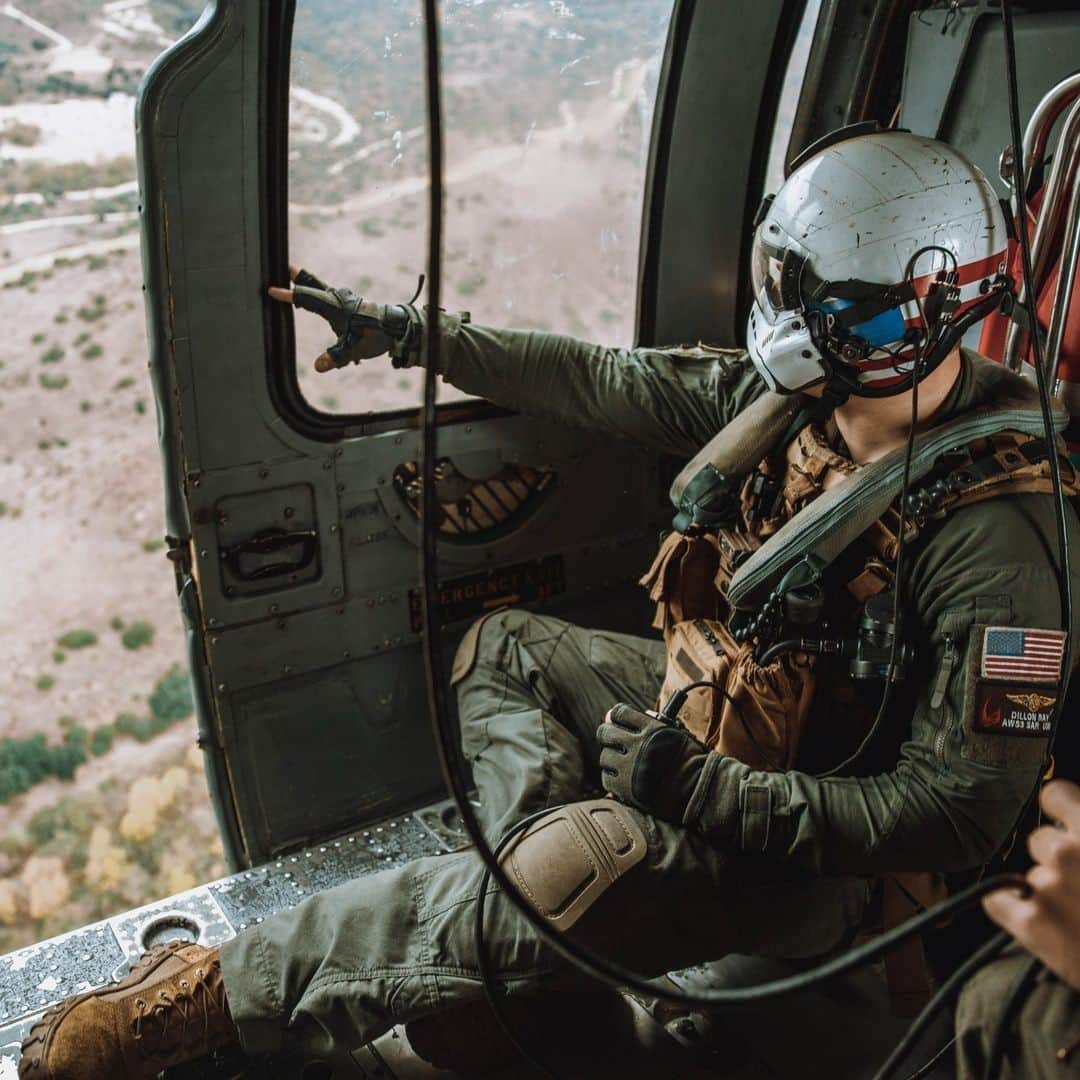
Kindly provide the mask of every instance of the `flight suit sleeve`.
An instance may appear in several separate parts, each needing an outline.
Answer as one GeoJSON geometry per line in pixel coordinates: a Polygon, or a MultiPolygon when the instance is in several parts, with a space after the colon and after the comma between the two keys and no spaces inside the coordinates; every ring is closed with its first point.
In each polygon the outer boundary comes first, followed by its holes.
{"type": "MultiPolygon", "coordinates": [[[[912,559],[907,639],[925,652],[909,733],[893,771],[878,776],[819,778],[800,772],[757,773],[728,757],[717,772],[716,813],[727,829],[712,827],[710,839],[749,853],[763,853],[787,859],[816,874],[865,874],[904,869],[956,872],[978,867],[1002,847],[1039,779],[1046,749],[1049,712],[1063,690],[1061,677],[1051,682],[1031,681],[1023,659],[1005,660],[1013,676],[987,679],[984,657],[1003,647],[1015,653],[1016,634],[988,638],[988,630],[1049,630],[1036,640],[1052,642],[1062,623],[1059,579],[1051,557],[1055,549],[1051,498],[1041,494],[996,498],[958,511],[912,559]]],[[[1069,510],[1072,546],[1080,539],[1075,513],[1069,510]]]]}
{"type": "MultiPolygon", "coordinates": [[[[440,365],[442,377],[459,389],[526,414],[629,440],[660,451],[691,456],[765,389],[746,353],[705,349],[628,349],[603,347],[549,332],[491,328],[464,321],[459,316],[443,312],[441,318],[443,350],[440,365]]],[[[416,354],[422,361],[423,347],[416,354]]]]}

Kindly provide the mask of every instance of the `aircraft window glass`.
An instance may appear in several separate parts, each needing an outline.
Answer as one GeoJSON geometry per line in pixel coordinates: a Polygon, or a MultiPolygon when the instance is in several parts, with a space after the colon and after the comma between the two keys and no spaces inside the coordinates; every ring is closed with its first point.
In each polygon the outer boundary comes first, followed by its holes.
{"type": "MultiPolygon", "coordinates": [[[[513,4],[468,2],[443,5],[447,201],[443,305],[450,310],[469,310],[477,323],[553,330],[618,345],[632,341],[643,192],[653,107],[673,0],[522,0],[513,4]]],[[[347,286],[378,302],[407,302],[425,266],[427,227],[427,150],[422,69],[423,36],[416,5],[387,0],[361,5],[319,0],[299,0],[294,23],[290,102],[289,193],[290,258],[332,284],[347,286]]],[[[366,413],[415,408],[420,396],[420,372],[394,370],[383,357],[319,376],[310,362],[332,339],[320,319],[300,312],[295,320],[300,387],[310,404],[326,413],[366,413]]],[[[441,400],[463,396],[444,385],[441,400]]]]}
{"type": "Polygon", "coordinates": [[[821,0],[808,0],[787,67],[782,88],[766,172],[765,193],[775,193],[785,178],[785,157],[794,157],[801,151],[802,147],[789,147],[792,128],[809,56],[810,49],[820,10],[821,0]]]}
{"type": "Polygon", "coordinates": [[[187,685],[185,639],[164,541],[162,485],[154,403],[147,371],[133,130],[134,96],[143,71],[199,16],[204,0],[101,0],[73,5],[18,0],[0,6],[0,326],[0,542],[4,551],[0,582],[0,686],[0,954],[224,874],[220,842],[195,743],[196,726],[187,685]]]}

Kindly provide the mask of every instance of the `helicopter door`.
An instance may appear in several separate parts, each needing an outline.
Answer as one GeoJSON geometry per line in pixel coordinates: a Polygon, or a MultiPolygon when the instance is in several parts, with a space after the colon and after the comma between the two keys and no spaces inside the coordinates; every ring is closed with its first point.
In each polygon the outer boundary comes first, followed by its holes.
{"type": "MultiPolygon", "coordinates": [[[[324,328],[265,298],[267,284],[284,282],[290,253],[327,279],[388,302],[408,300],[422,266],[426,225],[421,29],[410,5],[214,0],[189,34],[157,60],[144,81],[137,110],[149,361],[158,407],[172,561],[186,627],[207,771],[229,859],[238,868],[440,796],[441,786],[428,721],[418,630],[418,382],[380,359],[324,377],[313,374],[308,360],[327,343],[324,328]]],[[[643,0],[445,6],[448,140],[447,304],[472,307],[476,321],[540,327],[617,341],[639,340],[740,341],[738,281],[772,125],[780,76],[803,5],[780,0],[740,5],[643,0]]],[[[638,448],[504,412],[448,391],[440,408],[440,599],[447,651],[476,617],[502,604],[525,604],[593,625],[642,632],[649,619],[636,583],[669,516],[662,463],[638,448]]]]}

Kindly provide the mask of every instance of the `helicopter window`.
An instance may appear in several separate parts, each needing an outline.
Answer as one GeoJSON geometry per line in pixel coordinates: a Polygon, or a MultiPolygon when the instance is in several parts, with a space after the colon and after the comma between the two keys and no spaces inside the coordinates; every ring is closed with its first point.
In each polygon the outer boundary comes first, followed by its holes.
{"type": "Polygon", "coordinates": [[[821,6],[821,0],[807,0],[796,39],[792,48],[782,87],[766,170],[764,193],[775,193],[785,178],[787,170],[786,165],[803,147],[790,147],[791,134],[808,62],[810,49],[821,6]]]}
{"type": "MultiPolygon", "coordinates": [[[[444,256],[444,306],[469,311],[476,322],[558,331],[602,342],[627,343],[632,340],[642,203],[652,112],[673,0],[529,0],[513,4],[445,4],[442,14],[447,193],[444,256]]],[[[403,302],[412,296],[426,261],[428,165],[422,70],[423,30],[415,5],[381,4],[377,26],[366,6],[299,0],[294,24],[291,75],[289,170],[289,257],[334,285],[345,285],[378,302],[403,302]]],[[[310,362],[329,342],[325,325],[313,317],[296,318],[299,384],[309,404],[326,413],[373,413],[415,408],[420,398],[419,371],[398,371],[380,359],[328,375],[315,375],[310,362]]],[[[462,396],[444,385],[442,401],[462,396]]]]}

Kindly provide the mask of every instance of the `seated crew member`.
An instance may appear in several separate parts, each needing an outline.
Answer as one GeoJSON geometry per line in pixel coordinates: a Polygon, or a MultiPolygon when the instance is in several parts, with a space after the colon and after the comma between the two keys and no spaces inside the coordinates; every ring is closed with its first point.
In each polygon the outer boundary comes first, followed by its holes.
{"type": "MultiPolygon", "coordinates": [[[[748,354],[704,349],[605,349],[553,334],[485,328],[442,312],[442,375],[456,386],[505,406],[694,458],[676,485],[677,525],[646,577],[665,641],[588,630],[522,609],[492,612],[469,630],[452,665],[463,739],[492,841],[525,815],[554,806],[506,849],[505,866],[531,904],[560,932],[643,973],[658,974],[734,952],[809,959],[843,946],[864,919],[875,880],[885,873],[973,874],[1004,845],[1043,771],[1050,712],[1075,658],[1065,657],[1053,515],[1037,397],[1030,383],[958,346],[960,328],[990,310],[1005,291],[1006,224],[988,180],[950,147],[905,132],[834,138],[803,157],[756,225],[748,354]],[[851,647],[866,603],[888,637],[897,546],[896,501],[919,368],[906,565],[900,582],[901,640],[877,659],[851,647]],[[645,711],[701,675],[721,685],[692,690],[676,727],[645,711]],[[831,645],[784,647],[791,621],[831,645]],[[883,678],[905,667],[875,725],[883,678]],[[1036,643],[1037,663],[1011,663],[1036,643]],[[613,798],[586,798],[600,784],[613,798]]],[[[440,1064],[437,1015],[481,999],[472,928],[480,861],[468,850],[356,880],[311,898],[214,950],[183,944],[155,950],[124,982],[52,1009],[24,1043],[22,1078],[141,1077],[235,1039],[252,1055],[294,1046],[316,1054],[362,1044],[402,1021],[440,1064]]],[[[390,350],[397,364],[420,363],[426,317],[408,306],[376,306],[300,272],[273,296],[325,315],[340,338],[316,363],[321,371],[390,350]]],[[[502,894],[488,897],[486,925],[491,968],[513,996],[580,987],[582,978],[538,939],[502,894]]]]}
{"type": "Polygon", "coordinates": [[[994,1032],[1014,988],[1035,956],[1047,970],[1034,972],[1029,985],[1021,987],[1015,1005],[1014,1022],[1006,1026],[995,1078],[1033,1080],[1080,1074],[1080,787],[1066,780],[1054,780],[1044,787],[1039,798],[1043,812],[1058,825],[1044,824],[1028,836],[1028,848],[1036,865],[1026,874],[1031,893],[1025,897],[1005,890],[985,896],[982,904],[991,918],[1014,935],[1018,944],[973,977],[962,992],[957,1011],[957,1034],[960,1080],[983,1080],[994,1032]]]}

